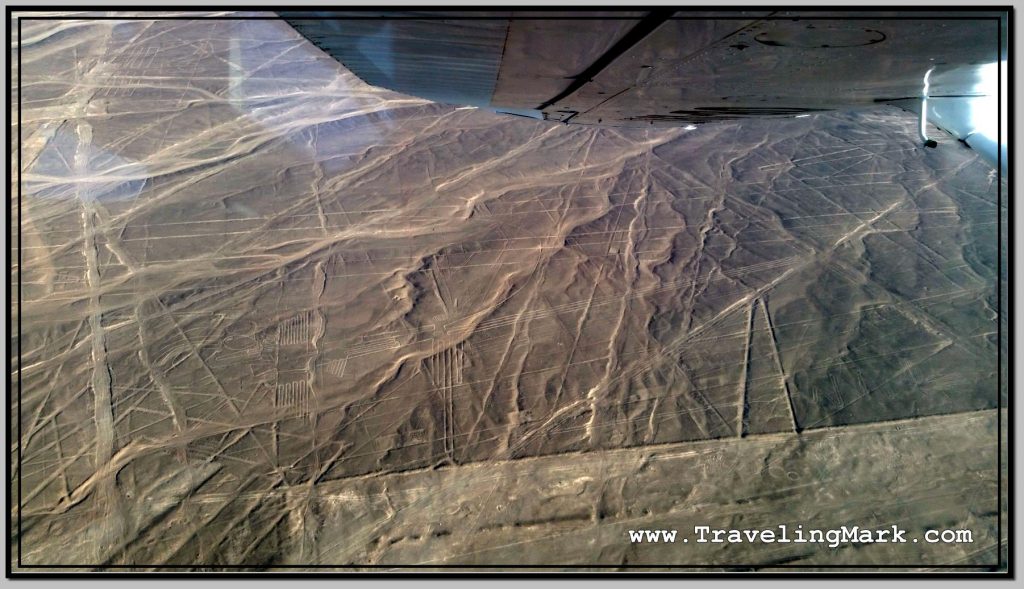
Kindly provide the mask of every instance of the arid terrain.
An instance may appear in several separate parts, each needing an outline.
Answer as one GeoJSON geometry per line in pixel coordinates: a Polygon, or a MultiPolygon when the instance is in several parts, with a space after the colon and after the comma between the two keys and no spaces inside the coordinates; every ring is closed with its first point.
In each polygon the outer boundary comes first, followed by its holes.
{"type": "Polygon", "coordinates": [[[759,567],[832,565],[991,568],[1005,543],[1006,451],[998,464],[1000,426],[1006,429],[1006,290],[1000,331],[997,260],[1006,254],[1006,182],[964,145],[946,137],[931,151],[918,146],[915,117],[894,109],[700,125],[695,130],[600,128],[554,124],[421,100],[368,86],[279,20],[73,20],[16,23],[12,153],[11,515],[14,568],[232,567],[579,566],[759,567]],[[972,544],[780,545],[632,544],[627,530],[772,527],[779,524],[973,530],[972,544]]]}

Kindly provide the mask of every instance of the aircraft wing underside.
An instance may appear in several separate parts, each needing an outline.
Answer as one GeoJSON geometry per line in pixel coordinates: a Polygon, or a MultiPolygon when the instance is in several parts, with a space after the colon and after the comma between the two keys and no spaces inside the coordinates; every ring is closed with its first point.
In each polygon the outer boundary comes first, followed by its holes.
{"type": "Polygon", "coordinates": [[[441,102],[472,105],[551,121],[606,126],[681,126],[749,117],[793,117],[821,111],[873,108],[887,103],[920,113],[922,95],[947,113],[944,123],[930,111],[927,118],[962,140],[975,132],[966,104],[999,110],[994,73],[1006,54],[1006,23],[995,13],[846,13],[749,11],[724,13],[659,10],[648,12],[539,13],[535,12],[383,12],[377,15],[328,11],[280,13],[293,27],[368,83],[441,102]],[[969,120],[952,122],[950,113],[963,113],[969,120]]]}

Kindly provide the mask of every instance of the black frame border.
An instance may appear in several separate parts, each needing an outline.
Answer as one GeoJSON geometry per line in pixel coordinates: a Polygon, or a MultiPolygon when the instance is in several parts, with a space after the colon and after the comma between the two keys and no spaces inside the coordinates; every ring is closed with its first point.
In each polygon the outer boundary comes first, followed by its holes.
{"type": "MultiPolygon", "coordinates": [[[[688,565],[536,565],[273,565],[268,569],[244,565],[26,565],[22,563],[21,504],[21,418],[22,196],[21,21],[26,20],[282,20],[281,16],[154,16],[35,15],[17,18],[18,46],[8,48],[7,87],[10,102],[6,112],[8,133],[12,132],[13,93],[12,52],[17,50],[17,207],[18,235],[17,306],[17,420],[18,508],[17,529],[12,527],[12,457],[4,464],[8,482],[6,521],[8,527],[6,577],[11,579],[30,578],[247,578],[269,576],[276,578],[482,578],[505,577],[585,578],[602,577],[675,578],[749,578],[753,576],[792,578],[1014,578],[1014,514],[1012,509],[1014,489],[1014,422],[1012,412],[1007,415],[1007,438],[1003,439],[1002,409],[1010,408],[1013,390],[1013,279],[1012,266],[1005,284],[1007,291],[1007,404],[1003,407],[1003,353],[997,354],[997,563],[993,565],[804,565],[782,564],[688,565]],[[1003,442],[1007,442],[1007,535],[1005,545],[1002,538],[1003,502],[1003,442]],[[18,545],[16,562],[12,548],[15,530],[18,545]],[[58,572],[54,569],[71,569],[75,572],[58,572]],[[1008,548],[1005,563],[1002,548],[1008,548]]],[[[1007,64],[1014,61],[1013,6],[843,6],[816,7],[800,6],[683,6],[585,7],[515,6],[296,6],[258,6],[252,11],[285,12],[325,11],[372,12],[412,10],[424,13],[416,16],[379,16],[309,17],[333,20],[396,20],[429,18],[430,11],[517,11],[537,13],[512,20],[640,20],[643,16],[589,16],[569,14],[582,11],[637,12],[676,8],[680,10],[716,12],[713,17],[671,16],[669,20],[707,19],[738,20],[752,17],[726,14],[743,11],[799,11],[801,20],[828,19],[859,20],[949,20],[960,19],[1006,21],[1007,64]],[[918,16],[831,16],[841,12],[877,12],[932,13],[918,16]],[[1004,12],[1002,16],[978,16],[985,12],[1004,12]],[[967,11],[975,16],[952,16],[967,11]]],[[[13,38],[13,14],[28,11],[166,12],[200,11],[198,6],[153,5],[148,7],[68,5],[39,6],[6,5],[7,39],[13,38]]],[[[997,148],[997,341],[1002,345],[1003,231],[1002,150],[997,148]]],[[[6,326],[9,343],[12,335],[11,297],[14,275],[12,267],[11,206],[6,207],[8,265],[6,326]]],[[[1007,158],[1013,163],[1014,79],[1013,67],[1007,67],[1007,158]]],[[[1007,176],[1007,218],[1006,263],[1013,258],[1013,215],[1008,204],[1014,200],[1013,169],[1007,176]]],[[[1000,97],[998,145],[1002,145],[1002,71],[999,67],[997,88],[1000,97]]],[[[482,20],[507,17],[445,14],[437,19],[482,20]]],[[[14,390],[12,354],[7,352],[7,391],[14,390]]],[[[6,146],[8,187],[12,184],[12,150],[10,140],[6,146]]],[[[9,442],[12,436],[12,402],[8,396],[6,433],[9,442]]],[[[202,6],[207,11],[240,11],[241,6],[202,6]]],[[[998,52],[1002,56],[1003,26],[999,27],[998,52]]]]}

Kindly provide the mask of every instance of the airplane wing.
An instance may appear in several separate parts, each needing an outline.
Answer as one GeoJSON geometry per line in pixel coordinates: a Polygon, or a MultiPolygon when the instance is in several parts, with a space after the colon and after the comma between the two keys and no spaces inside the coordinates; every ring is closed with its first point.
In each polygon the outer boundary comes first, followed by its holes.
{"type": "Polygon", "coordinates": [[[611,126],[685,126],[741,118],[806,116],[816,112],[897,106],[922,116],[921,142],[934,147],[925,120],[981,151],[987,160],[1006,169],[1005,142],[999,142],[1000,66],[1007,60],[1008,13],[995,11],[961,12],[679,11],[665,10],[626,12],[353,12],[331,11],[284,12],[280,15],[302,34],[369,84],[441,102],[490,108],[500,112],[571,124],[611,126]]]}

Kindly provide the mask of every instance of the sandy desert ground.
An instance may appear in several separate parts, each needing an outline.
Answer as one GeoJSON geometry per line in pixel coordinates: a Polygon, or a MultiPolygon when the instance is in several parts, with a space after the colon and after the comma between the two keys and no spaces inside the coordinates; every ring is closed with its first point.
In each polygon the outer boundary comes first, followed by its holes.
{"type": "Polygon", "coordinates": [[[917,145],[914,117],[894,109],[703,125],[695,130],[569,127],[429,102],[367,86],[280,21],[25,21],[13,52],[17,120],[11,205],[14,300],[10,452],[15,567],[396,567],[412,565],[747,566],[823,565],[991,566],[1005,547],[997,535],[1007,465],[997,463],[1000,411],[997,359],[1006,353],[1005,294],[1000,342],[997,261],[1006,251],[1005,183],[975,153],[949,138],[927,152],[917,145]],[[779,525],[972,529],[971,545],[641,545],[628,542],[627,529],[779,525]]]}

